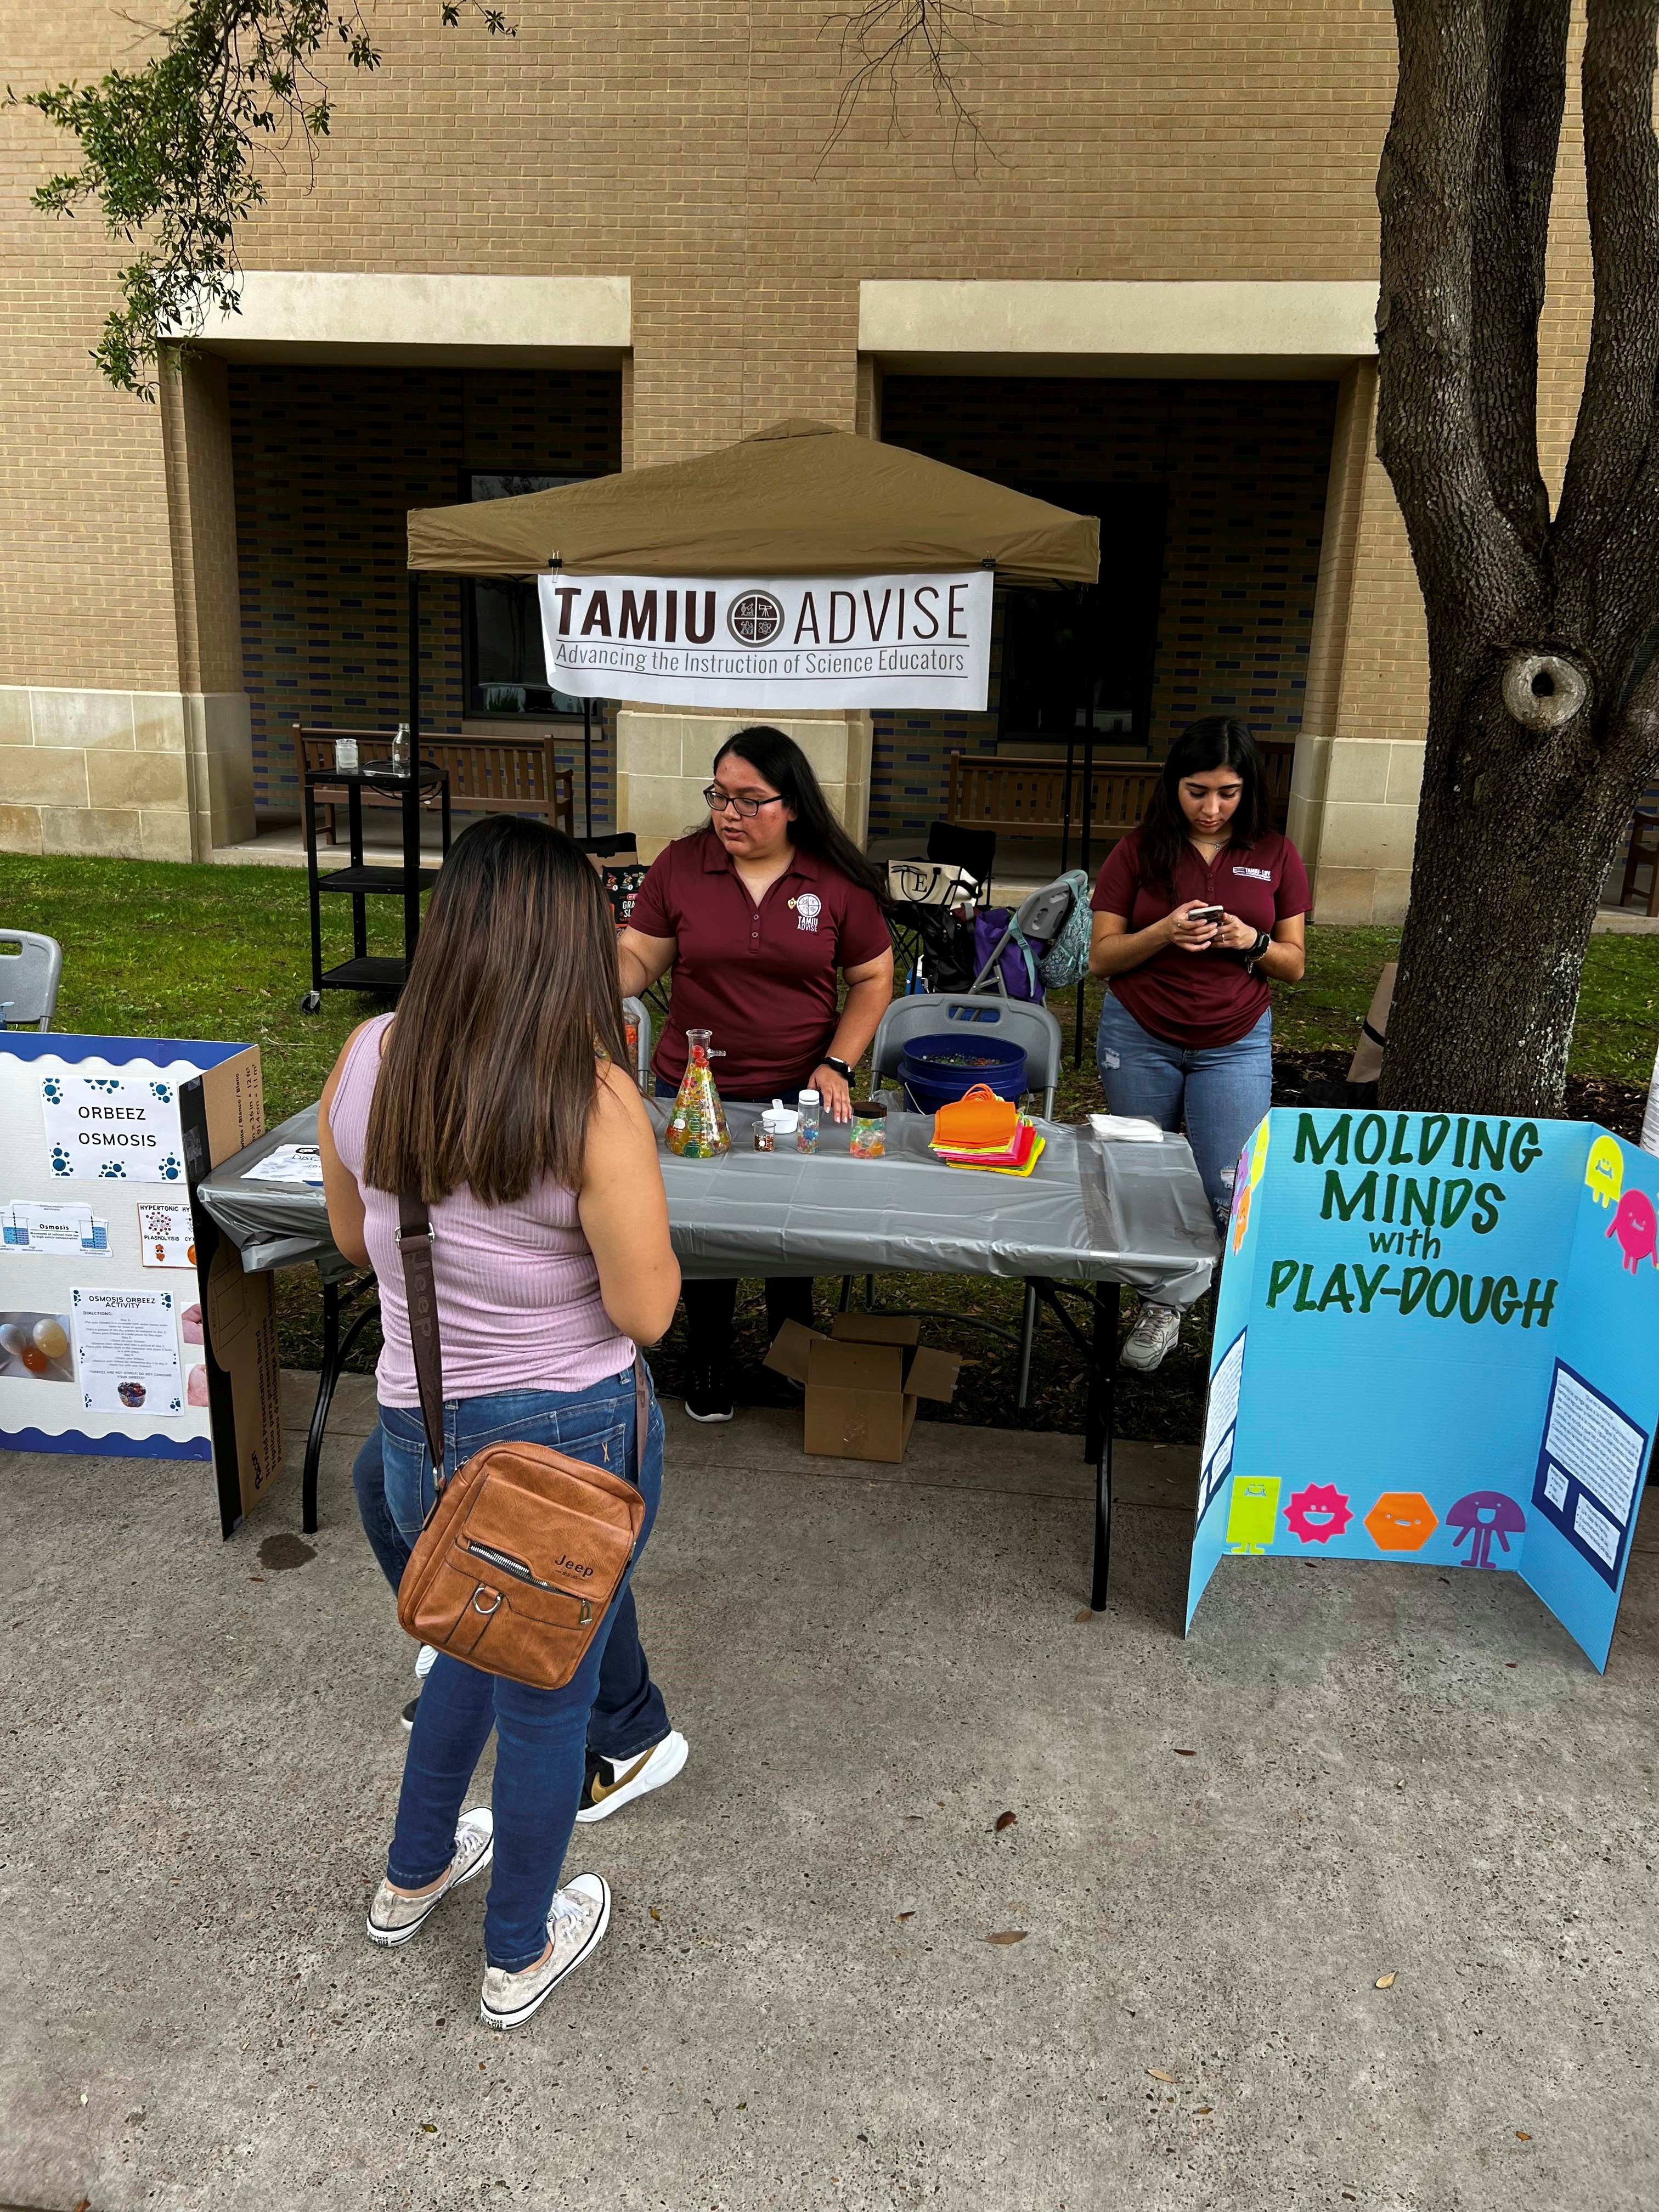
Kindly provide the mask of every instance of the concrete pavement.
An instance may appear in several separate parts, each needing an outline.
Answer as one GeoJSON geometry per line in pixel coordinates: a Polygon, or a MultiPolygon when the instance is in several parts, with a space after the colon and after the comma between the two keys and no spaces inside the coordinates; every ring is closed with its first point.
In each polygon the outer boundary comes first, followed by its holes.
{"type": "Polygon", "coordinates": [[[0,1875],[0,2202],[45,2208],[944,2208],[944,2212],[1637,2212],[1659,2197],[1651,2117],[1659,1954],[1653,1836],[1659,1663],[1659,1527],[1650,1515],[1605,1680],[1513,1579],[1396,1565],[1227,1561],[1187,1644],[1179,1636],[1193,1455],[1126,1447],[1109,1607],[1081,1620],[1090,1513],[1076,1440],[920,1425],[902,1468],[804,1459],[793,1415],[755,1413],[711,1433],[674,1416],[664,1510],[637,1582],[643,1630],[692,1759],[678,1783],[575,1839],[569,1866],[604,1871],[617,1895],[606,1945],[524,2032],[496,2038],[476,2025],[482,1896],[462,1891],[405,1953],[374,1952],[361,1931],[398,1792],[410,1654],[352,1514],[347,1471],[368,1386],[347,1382],[327,1450],[321,1532],[301,1546],[295,1476],[225,1545],[199,1466],[18,1456],[5,1462],[3,1860],[0,1875]]]}

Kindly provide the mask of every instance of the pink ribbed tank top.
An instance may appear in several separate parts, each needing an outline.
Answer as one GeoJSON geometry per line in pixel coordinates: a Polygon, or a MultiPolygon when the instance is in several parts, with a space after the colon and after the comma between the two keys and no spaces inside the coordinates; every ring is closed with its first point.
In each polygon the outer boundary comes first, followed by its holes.
{"type": "MultiPolygon", "coordinates": [[[[575,1194],[546,1177],[518,1203],[495,1207],[482,1206],[465,1186],[431,1207],[445,1399],[469,1399],[520,1389],[578,1391],[631,1366],[636,1346],[615,1329],[601,1303],[596,1265],[579,1222],[575,1194]]],[[[366,1243],[379,1284],[384,1346],[376,1370],[378,1400],[384,1405],[414,1408],[419,1402],[411,1351],[393,1196],[366,1187],[362,1173],[368,1116],[389,1014],[366,1024],[349,1049],[331,1107],[331,1128],[340,1158],[357,1181],[364,1201],[366,1243]]]]}

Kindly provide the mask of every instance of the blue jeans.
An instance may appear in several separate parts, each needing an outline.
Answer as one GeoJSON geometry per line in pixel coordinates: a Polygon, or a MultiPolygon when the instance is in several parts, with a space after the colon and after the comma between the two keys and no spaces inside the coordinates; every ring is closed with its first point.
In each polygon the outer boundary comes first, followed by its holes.
{"type": "MultiPolygon", "coordinates": [[[[496,1850],[483,1927],[487,1963],[516,1972],[540,1960],[547,1945],[547,1917],[573,1829],[585,1773],[585,1743],[605,1649],[621,1609],[620,1599],[605,1618],[569,1685],[556,1692],[520,1685],[440,1653],[416,1705],[387,1869],[388,1879],[399,1887],[419,1888],[440,1878],[453,1860],[455,1827],[472,1773],[494,1728],[497,1747],[492,1797],[496,1850]]],[[[577,1392],[519,1391],[444,1404],[446,1463],[451,1473],[487,1443],[509,1438],[550,1445],[575,1457],[634,1475],[635,1390],[630,1370],[577,1392]]],[[[434,1472],[418,1409],[381,1407],[386,1504],[398,1535],[411,1548],[434,1496],[434,1472]]],[[[664,1430],[653,1393],[641,1482],[646,1512],[635,1558],[647,1540],[660,1498],[664,1430]]]]}
{"type": "Polygon", "coordinates": [[[1200,1178],[1218,1223],[1224,1230],[1231,1214],[1237,1160],[1245,1140],[1270,1108],[1272,1090],[1271,1008],[1243,1037],[1223,1047],[1185,1048],[1164,1041],[1145,1030],[1109,990],[1103,1002],[1097,1040],[1097,1060],[1101,1079],[1111,1113],[1149,1118],[1168,1131],[1179,1131],[1183,1116],[1200,1178]]]}
{"type": "MultiPolygon", "coordinates": [[[[658,1743],[669,1733],[671,1725],[663,1695],[652,1679],[640,1639],[634,1595],[629,1583],[614,1605],[587,1733],[588,1758],[626,1764],[658,1743]]],[[[354,1462],[352,1479],[362,1524],[381,1571],[396,1595],[412,1547],[400,1534],[386,1504],[381,1430],[377,1427],[366,1439],[354,1462]]]]}

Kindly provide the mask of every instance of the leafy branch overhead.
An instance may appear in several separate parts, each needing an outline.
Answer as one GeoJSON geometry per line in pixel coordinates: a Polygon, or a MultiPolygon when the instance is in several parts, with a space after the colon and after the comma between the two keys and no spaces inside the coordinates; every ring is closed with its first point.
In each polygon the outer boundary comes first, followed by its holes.
{"type": "MultiPolygon", "coordinates": [[[[95,204],[109,233],[139,250],[120,275],[120,303],[109,313],[93,358],[113,386],[153,400],[158,343],[199,331],[210,313],[237,311],[240,273],[237,228],[266,198],[261,168],[297,141],[309,150],[331,129],[330,100],[319,69],[337,52],[356,70],[374,71],[382,61],[356,0],[189,0],[176,21],[159,32],[160,49],[137,68],[112,70],[92,86],[65,84],[19,95],[8,90],[9,103],[32,107],[77,141],[81,166],[51,177],[33,195],[37,210],[72,217],[84,203],[95,204]]],[[[479,15],[491,33],[514,34],[501,10],[480,0],[439,0],[443,24],[454,27],[465,8],[479,15]]]]}

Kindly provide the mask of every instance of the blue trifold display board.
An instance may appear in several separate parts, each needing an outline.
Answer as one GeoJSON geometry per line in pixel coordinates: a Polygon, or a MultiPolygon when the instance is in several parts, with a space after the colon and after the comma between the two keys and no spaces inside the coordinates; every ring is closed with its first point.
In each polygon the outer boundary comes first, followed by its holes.
{"type": "Polygon", "coordinates": [[[1364,1559],[1518,1573],[1601,1669],[1605,1668],[1659,1410],[1659,1160],[1588,1123],[1280,1108],[1262,1121],[1241,1156],[1217,1315],[1186,1624],[1224,1553],[1364,1559]]]}

